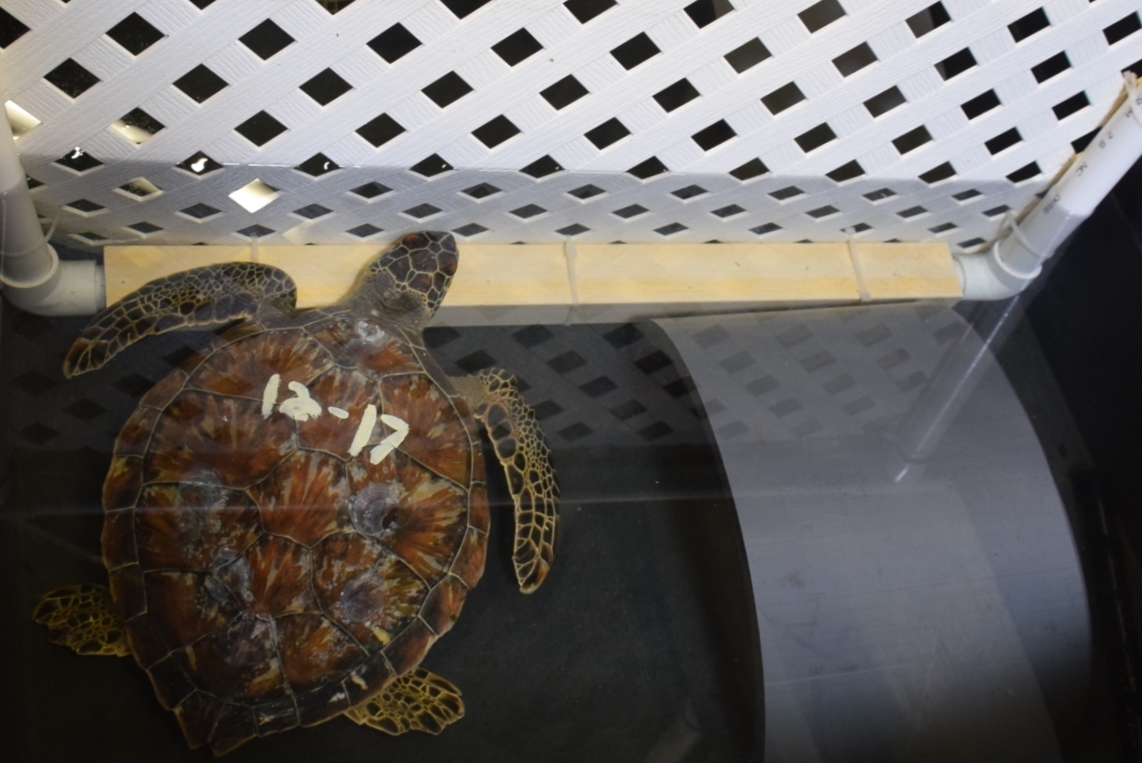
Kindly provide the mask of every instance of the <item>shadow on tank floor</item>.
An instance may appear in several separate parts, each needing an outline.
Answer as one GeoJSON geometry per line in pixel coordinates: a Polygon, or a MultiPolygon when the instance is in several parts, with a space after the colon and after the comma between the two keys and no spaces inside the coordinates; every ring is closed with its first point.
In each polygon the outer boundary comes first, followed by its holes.
{"type": "MultiPolygon", "coordinates": [[[[536,344],[537,329],[442,329],[428,342],[447,346],[444,367],[473,363],[466,343],[482,348],[531,385],[532,404],[551,394],[544,421],[562,486],[562,531],[553,572],[536,595],[520,595],[509,564],[511,513],[502,477],[492,468],[493,527],[486,571],[454,629],[429,652],[424,665],[452,681],[462,690],[468,715],[436,737],[413,733],[395,739],[340,719],[251,741],[226,757],[235,761],[332,760],[553,761],[614,760],[662,763],[757,760],[761,746],[760,662],[752,604],[733,507],[722,484],[718,456],[684,384],[663,395],[663,342],[653,327],[551,327],[541,332],[556,341],[536,344]],[[642,420],[637,428],[614,415],[615,430],[590,406],[614,406],[615,399],[579,393],[581,378],[563,371],[567,346],[580,348],[588,376],[602,371],[623,397],[636,397],[673,432],[660,445],[638,431],[664,431],[642,420]]],[[[4,397],[6,488],[0,520],[0,608],[10,626],[0,633],[0,662],[5,687],[0,747],[14,751],[14,760],[206,760],[210,752],[188,750],[172,714],[160,708],[145,673],[129,659],[83,658],[49,642],[29,614],[42,594],[62,584],[106,581],[99,555],[100,488],[116,431],[146,387],[184,354],[212,338],[206,331],[159,338],[123,353],[115,372],[66,381],[53,371],[83,320],[45,319],[5,312],[0,323],[0,378],[11,393],[4,397]]]]}

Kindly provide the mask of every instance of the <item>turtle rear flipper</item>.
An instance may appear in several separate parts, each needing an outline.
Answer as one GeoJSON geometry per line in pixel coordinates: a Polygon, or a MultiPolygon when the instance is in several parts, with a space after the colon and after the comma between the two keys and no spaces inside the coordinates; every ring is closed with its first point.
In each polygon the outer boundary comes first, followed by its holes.
{"type": "Polygon", "coordinates": [[[346,717],[358,724],[368,726],[394,736],[415,730],[437,735],[447,726],[464,716],[464,705],[458,689],[448,681],[422,668],[417,668],[392,681],[382,692],[345,712],[346,717]]]}
{"type": "Polygon", "coordinates": [[[126,640],[122,619],[107,589],[96,584],[80,584],[57,589],[45,595],[33,612],[34,621],[48,626],[50,642],[68,646],[81,655],[125,656],[130,653],[126,640]]]}
{"type": "Polygon", "coordinates": [[[533,410],[523,399],[512,375],[501,369],[489,369],[472,376],[453,379],[471,406],[474,414],[485,426],[497,457],[505,471],[509,490],[513,498],[515,523],[513,563],[521,592],[532,593],[543,582],[553,561],[558,514],[558,491],[550,450],[545,443],[533,410]]]}
{"type": "Polygon", "coordinates": [[[108,360],[131,344],[147,336],[187,327],[229,323],[235,320],[252,317],[267,306],[286,312],[292,311],[296,303],[296,286],[288,274],[278,268],[254,263],[228,263],[191,269],[152,281],[97,314],[72,345],[64,362],[63,373],[68,378],[102,367],[108,360]]]}

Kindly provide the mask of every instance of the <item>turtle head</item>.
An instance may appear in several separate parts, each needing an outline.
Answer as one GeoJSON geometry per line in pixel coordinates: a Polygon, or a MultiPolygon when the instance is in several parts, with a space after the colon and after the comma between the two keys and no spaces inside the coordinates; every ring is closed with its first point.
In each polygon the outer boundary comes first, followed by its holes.
{"type": "Polygon", "coordinates": [[[458,250],[453,236],[446,232],[421,232],[406,235],[371,263],[351,297],[363,309],[419,329],[423,327],[434,314],[445,296],[458,264],[458,250]]]}

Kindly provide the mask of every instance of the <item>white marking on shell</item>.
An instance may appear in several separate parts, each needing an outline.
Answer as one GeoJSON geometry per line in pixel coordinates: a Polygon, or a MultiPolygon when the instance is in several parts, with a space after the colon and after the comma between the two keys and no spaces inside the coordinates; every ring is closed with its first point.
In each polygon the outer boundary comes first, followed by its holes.
{"type": "Polygon", "coordinates": [[[275,373],[269,379],[263,392],[261,413],[264,418],[269,418],[276,403],[278,393],[281,379],[280,375],[275,373]]]}
{"type": "Polygon", "coordinates": [[[299,382],[293,381],[288,386],[297,396],[284,401],[280,406],[281,412],[297,421],[304,422],[310,418],[320,415],[322,411],[321,405],[311,398],[307,388],[299,382]]]}
{"type": "Polygon", "coordinates": [[[382,414],[380,418],[383,423],[395,431],[370,451],[370,463],[378,464],[402,443],[409,433],[409,424],[398,417],[386,414],[382,414]]]}
{"type": "Polygon", "coordinates": [[[377,410],[375,404],[368,404],[350,445],[349,452],[350,456],[357,456],[367,443],[375,426],[377,419],[377,410]]]}
{"type": "Polygon", "coordinates": [[[333,406],[331,406],[326,410],[334,416],[338,418],[343,420],[349,418],[349,412],[341,408],[333,406]]]}

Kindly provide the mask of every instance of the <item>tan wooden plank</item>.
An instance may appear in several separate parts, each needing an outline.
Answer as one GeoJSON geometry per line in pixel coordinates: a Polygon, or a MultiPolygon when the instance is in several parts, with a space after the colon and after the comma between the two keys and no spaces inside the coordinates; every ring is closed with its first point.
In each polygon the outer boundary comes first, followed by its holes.
{"type": "MultiPolygon", "coordinates": [[[[460,325],[615,321],[666,315],[757,310],[778,307],[858,303],[861,294],[848,243],[766,244],[574,245],[460,245],[461,265],[436,323],[460,325]]],[[[384,248],[378,245],[306,246],[248,246],[113,246],[105,249],[109,303],[153,279],[192,267],[229,261],[256,261],[280,267],[292,275],[299,288],[299,308],[333,303],[349,290],[363,267],[384,248]]],[[[948,247],[940,242],[911,244],[858,244],[857,255],[864,284],[873,301],[960,297],[959,286],[948,247]]]]}

